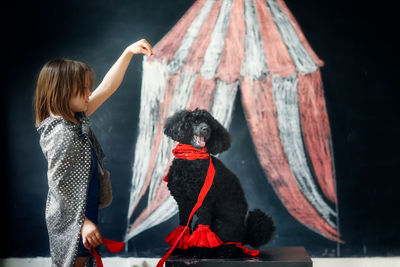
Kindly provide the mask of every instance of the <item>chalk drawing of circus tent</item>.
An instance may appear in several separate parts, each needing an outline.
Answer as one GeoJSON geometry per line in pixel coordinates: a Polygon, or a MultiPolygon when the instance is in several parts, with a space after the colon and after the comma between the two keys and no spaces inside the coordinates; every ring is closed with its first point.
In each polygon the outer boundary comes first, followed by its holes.
{"type": "Polygon", "coordinates": [[[163,180],[172,158],[171,151],[176,144],[162,134],[166,118],[177,110],[200,108],[209,110],[225,127],[229,127],[236,93],[240,87],[244,109],[258,158],[269,182],[290,214],[308,228],[333,241],[340,241],[337,223],[337,211],[333,208],[337,203],[329,125],[319,67],[323,65],[306,40],[298,24],[283,0],[197,0],[154,49],[155,56],[144,58],[141,97],[139,132],[136,147],[128,215],[128,225],[125,242],[142,232],[167,220],[179,211],[163,180]],[[133,214],[140,200],[147,195],[147,207],[134,219],[133,214]]]}

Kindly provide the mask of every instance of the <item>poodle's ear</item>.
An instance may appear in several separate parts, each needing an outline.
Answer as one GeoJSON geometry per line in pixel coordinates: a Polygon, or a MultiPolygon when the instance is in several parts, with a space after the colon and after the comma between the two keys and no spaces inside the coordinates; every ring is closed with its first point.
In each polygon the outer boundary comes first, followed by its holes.
{"type": "Polygon", "coordinates": [[[215,155],[219,153],[221,153],[229,149],[232,141],[230,133],[215,119],[212,117],[209,122],[212,130],[210,138],[207,143],[207,149],[210,154],[214,154],[215,155]]]}
{"type": "Polygon", "coordinates": [[[189,113],[188,111],[184,110],[176,112],[173,116],[172,116],[168,118],[164,128],[164,134],[166,135],[175,141],[182,142],[185,138],[187,134],[188,126],[186,120],[185,120],[189,113]]]}

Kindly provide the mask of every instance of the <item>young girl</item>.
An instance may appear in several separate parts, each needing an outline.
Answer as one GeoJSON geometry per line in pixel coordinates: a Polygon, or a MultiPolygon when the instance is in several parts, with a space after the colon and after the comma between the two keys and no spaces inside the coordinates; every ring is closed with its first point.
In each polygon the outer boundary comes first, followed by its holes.
{"type": "Polygon", "coordinates": [[[86,63],[64,59],[53,60],[45,64],[39,75],[34,99],[35,105],[36,124],[40,137],[40,144],[43,152],[48,162],[48,182],[49,188],[46,206],[46,223],[49,235],[51,257],[53,266],[82,266],[93,261],[88,250],[90,246],[96,247],[102,244],[102,236],[97,225],[98,206],[101,198],[98,173],[102,173],[102,167],[104,155],[101,148],[89,126],[87,117],[97,110],[118,88],[122,81],[133,54],[141,54],[152,55],[152,47],[146,40],[142,39],[126,48],[122,54],[105,76],[103,80],[95,90],[91,92],[94,76],[93,70],[86,63]]]}

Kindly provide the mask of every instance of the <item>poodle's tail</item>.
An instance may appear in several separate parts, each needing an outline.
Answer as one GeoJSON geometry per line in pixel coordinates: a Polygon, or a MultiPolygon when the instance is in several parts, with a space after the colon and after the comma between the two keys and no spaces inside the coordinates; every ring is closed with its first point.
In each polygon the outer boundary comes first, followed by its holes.
{"type": "Polygon", "coordinates": [[[259,208],[249,212],[246,221],[246,243],[250,244],[252,247],[257,248],[266,243],[270,241],[272,237],[275,230],[274,222],[270,216],[263,212],[259,208]]]}

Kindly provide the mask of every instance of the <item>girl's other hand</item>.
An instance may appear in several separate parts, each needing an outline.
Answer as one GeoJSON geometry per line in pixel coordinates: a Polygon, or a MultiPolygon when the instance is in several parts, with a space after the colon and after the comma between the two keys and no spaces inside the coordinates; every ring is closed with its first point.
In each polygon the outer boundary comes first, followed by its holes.
{"type": "Polygon", "coordinates": [[[127,48],[128,51],[133,53],[134,54],[144,54],[148,56],[149,56],[153,55],[152,46],[144,39],[142,39],[134,43],[127,48]]]}
{"type": "Polygon", "coordinates": [[[95,224],[87,218],[85,217],[81,230],[82,241],[85,248],[89,249],[91,244],[94,247],[96,247],[103,243],[103,239],[98,228],[96,224],[95,224]]]}

